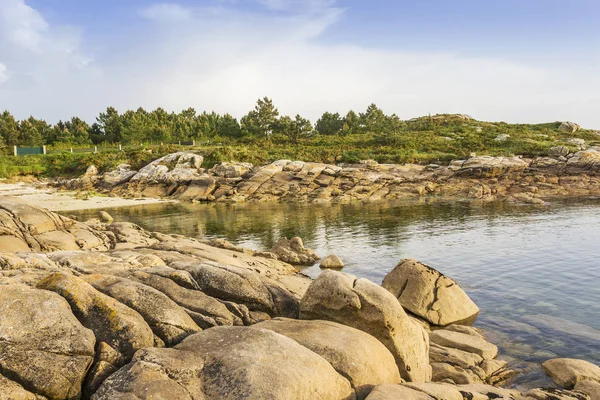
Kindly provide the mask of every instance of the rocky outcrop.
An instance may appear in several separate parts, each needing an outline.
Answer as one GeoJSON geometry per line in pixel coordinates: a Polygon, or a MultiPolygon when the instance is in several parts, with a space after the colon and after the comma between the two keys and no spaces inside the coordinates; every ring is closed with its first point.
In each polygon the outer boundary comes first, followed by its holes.
{"type": "Polygon", "coordinates": [[[254,167],[250,164],[223,162],[207,170],[199,167],[202,157],[193,153],[175,153],[157,160],[138,171],[131,171],[128,166],[121,165],[116,170],[100,175],[87,175],[79,179],[56,182],[59,187],[71,189],[94,190],[121,196],[167,198],[188,201],[227,202],[264,202],[269,201],[333,203],[403,199],[454,200],[482,201],[509,200],[521,203],[542,204],[544,199],[573,196],[594,196],[600,194],[600,180],[592,177],[600,175],[600,165],[596,159],[597,148],[589,148],[577,138],[570,138],[549,149],[549,156],[536,158],[475,156],[465,160],[454,160],[448,166],[379,164],[372,160],[351,164],[334,165],[298,161],[280,160],[267,165],[254,167]],[[570,149],[576,149],[577,153],[571,154],[570,149]]]}
{"type": "MultiPolygon", "coordinates": [[[[149,232],[137,226],[112,222],[107,217],[84,225],[11,199],[0,201],[16,211],[9,221],[20,220],[19,233],[76,229],[109,239],[110,248],[77,249],[17,252],[0,252],[0,400],[26,399],[45,400],[166,398],[173,400],[260,398],[269,399],[447,399],[596,399],[600,382],[597,366],[577,360],[551,360],[543,367],[566,389],[534,389],[524,394],[497,387],[513,374],[506,362],[495,358],[499,350],[474,327],[452,324],[441,329],[405,312],[400,302],[386,289],[367,280],[328,270],[314,281],[298,273],[297,269],[273,256],[224,243],[215,248],[207,241],[149,232]]],[[[437,288],[423,284],[423,292],[437,288]]],[[[302,170],[302,165],[287,167],[302,170]]]]}
{"type": "Polygon", "coordinates": [[[479,309],[455,281],[436,270],[415,260],[403,260],[384,278],[382,286],[392,293],[398,300],[403,308],[435,325],[447,325],[472,319],[478,314],[479,309]]]}
{"type": "Polygon", "coordinates": [[[108,235],[93,229],[82,223],[71,220],[55,213],[40,209],[15,198],[7,197],[2,197],[0,203],[0,252],[24,252],[33,251],[37,252],[63,250],[108,250],[115,245],[108,235]]]}
{"type": "Polygon", "coordinates": [[[312,282],[301,301],[300,319],[318,319],[332,321],[358,329],[370,334],[382,342],[393,355],[403,379],[416,382],[431,380],[431,370],[428,360],[429,341],[425,331],[410,320],[400,305],[391,294],[381,287],[365,279],[360,279],[348,274],[327,270],[312,282]]]}

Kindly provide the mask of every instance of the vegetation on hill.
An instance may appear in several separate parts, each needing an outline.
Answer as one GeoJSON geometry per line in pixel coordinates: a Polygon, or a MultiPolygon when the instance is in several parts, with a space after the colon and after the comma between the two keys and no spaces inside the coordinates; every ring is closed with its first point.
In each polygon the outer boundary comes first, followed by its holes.
{"type": "Polygon", "coordinates": [[[84,172],[88,165],[94,164],[101,170],[109,169],[121,163],[128,163],[138,167],[155,158],[182,148],[171,143],[195,141],[196,147],[184,147],[205,155],[205,166],[210,167],[216,162],[233,160],[261,164],[280,159],[291,159],[320,162],[355,162],[365,159],[373,159],[381,163],[440,163],[468,157],[470,153],[494,155],[521,155],[529,157],[546,154],[550,147],[560,145],[575,146],[567,140],[574,138],[584,139],[588,145],[600,144],[600,136],[592,130],[581,130],[575,133],[566,133],[559,130],[560,122],[541,124],[517,124],[482,122],[463,115],[434,115],[403,121],[396,114],[387,115],[373,103],[362,114],[351,111],[344,115],[326,112],[314,124],[299,115],[294,117],[280,116],[271,99],[258,99],[257,106],[239,121],[227,114],[199,113],[190,108],[179,113],[167,113],[163,108],[148,112],[141,108],[121,114],[111,107],[99,115],[91,126],[78,117],[52,125],[32,117],[18,122],[7,110],[0,115],[0,145],[7,156],[0,156],[0,178],[30,173],[41,176],[76,175],[84,172]],[[12,157],[10,149],[15,145],[24,146],[48,145],[54,154],[43,156],[12,157]],[[70,152],[70,148],[89,147],[95,144],[99,146],[100,153],[79,154],[70,152]],[[123,144],[124,151],[118,151],[115,145],[123,144]]]}

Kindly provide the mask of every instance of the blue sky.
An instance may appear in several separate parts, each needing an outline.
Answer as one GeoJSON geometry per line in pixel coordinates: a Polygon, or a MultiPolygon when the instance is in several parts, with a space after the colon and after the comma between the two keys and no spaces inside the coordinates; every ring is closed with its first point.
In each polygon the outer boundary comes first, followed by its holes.
{"type": "Polygon", "coordinates": [[[600,79],[595,71],[600,60],[600,2],[589,0],[367,0],[187,0],[171,1],[113,0],[4,0],[0,6],[0,108],[8,108],[21,118],[31,113],[54,121],[76,113],[90,119],[109,104],[120,109],[161,106],[175,111],[189,106],[242,116],[259,96],[270,95],[285,114],[301,113],[315,120],[322,111],[363,110],[371,101],[405,118],[431,113],[454,112],[470,114],[479,119],[530,122],[554,120],[575,120],[586,126],[600,128],[600,79]]]}

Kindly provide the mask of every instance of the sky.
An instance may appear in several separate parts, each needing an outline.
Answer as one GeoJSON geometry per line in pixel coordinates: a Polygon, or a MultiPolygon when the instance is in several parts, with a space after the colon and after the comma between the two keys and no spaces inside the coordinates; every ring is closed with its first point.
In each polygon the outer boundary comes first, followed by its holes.
{"type": "Polygon", "coordinates": [[[0,110],[9,109],[17,118],[38,117],[53,122],[76,115],[92,122],[97,114],[112,105],[119,110],[162,107],[172,112],[188,108],[234,114],[238,119],[252,109],[258,97],[270,96],[282,114],[300,114],[315,121],[325,111],[344,113],[351,109],[361,112],[373,101],[387,113],[395,113],[404,119],[436,113],[463,113],[481,120],[519,122],[574,121],[588,128],[600,129],[600,4],[595,0],[163,0],[0,0],[0,110]]]}

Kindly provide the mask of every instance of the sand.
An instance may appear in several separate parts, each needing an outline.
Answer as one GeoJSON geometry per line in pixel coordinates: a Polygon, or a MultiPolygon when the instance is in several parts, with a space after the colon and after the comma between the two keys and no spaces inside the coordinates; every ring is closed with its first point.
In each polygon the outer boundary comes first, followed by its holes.
{"type": "Polygon", "coordinates": [[[17,197],[33,205],[45,208],[52,211],[68,211],[133,206],[169,202],[173,202],[172,200],[154,199],[150,198],[132,199],[128,199],[116,197],[95,196],[91,196],[86,200],[76,198],[76,192],[60,191],[45,185],[28,183],[0,183],[0,205],[4,196],[10,196],[17,197]]]}

